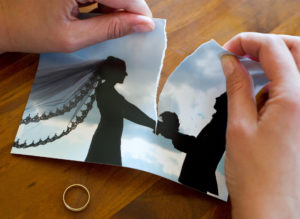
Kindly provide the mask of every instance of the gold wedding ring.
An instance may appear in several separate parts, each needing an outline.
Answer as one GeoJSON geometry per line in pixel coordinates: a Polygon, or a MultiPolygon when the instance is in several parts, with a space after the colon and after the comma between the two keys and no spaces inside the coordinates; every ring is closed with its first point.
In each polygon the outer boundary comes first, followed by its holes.
{"type": "Polygon", "coordinates": [[[80,184],[73,184],[69,186],[68,186],[65,190],[63,194],[63,202],[66,208],[70,210],[70,211],[77,212],[84,210],[88,205],[90,201],[90,195],[89,191],[84,185],[80,184]],[[82,189],[87,192],[88,197],[87,201],[82,207],[76,208],[72,207],[68,204],[67,203],[65,199],[65,197],[68,191],[72,188],[75,188],[73,187],[78,187],[82,189]]]}

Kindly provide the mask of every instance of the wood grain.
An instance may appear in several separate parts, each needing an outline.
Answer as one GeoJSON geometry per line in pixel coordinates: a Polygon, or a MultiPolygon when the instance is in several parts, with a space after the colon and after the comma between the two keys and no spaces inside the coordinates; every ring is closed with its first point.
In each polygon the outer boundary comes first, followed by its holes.
{"type": "MultiPolygon", "coordinates": [[[[206,196],[186,187],[150,174],[132,169],[116,167],[34,157],[11,155],[10,151],[30,92],[38,62],[39,56],[34,54],[7,53],[0,56],[0,218],[146,218],[230,218],[230,204],[206,196]],[[74,213],[65,209],[62,202],[62,193],[67,186],[74,183],[81,183],[86,185],[90,190],[92,198],[89,206],[84,212],[74,213]]],[[[164,63],[162,85],[174,69],[186,56],[190,54],[202,43],[212,38],[222,44],[236,34],[243,31],[252,31],[299,35],[300,12],[300,0],[294,0],[162,0],[147,0],[154,16],[167,19],[168,46],[164,63]]]]}

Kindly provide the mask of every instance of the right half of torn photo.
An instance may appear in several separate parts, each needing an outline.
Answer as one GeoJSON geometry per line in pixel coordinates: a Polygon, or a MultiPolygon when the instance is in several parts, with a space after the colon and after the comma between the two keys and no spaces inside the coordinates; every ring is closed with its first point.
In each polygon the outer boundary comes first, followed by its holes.
{"type": "MultiPolygon", "coordinates": [[[[220,199],[226,201],[228,197],[228,193],[225,182],[224,163],[225,155],[227,115],[227,98],[225,77],[222,68],[220,59],[222,55],[231,54],[219,45],[213,40],[203,44],[192,54],[184,59],[184,61],[176,68],[167,81],[159,97],[158,110],[158,118],[157,131],[166,141],[171,150],[176,151],[179,157],[183,157],[180,164],[180,172],[178,177],[178,181],[183,184],[220,199]]],[[[268,82],[258,62],[245,58],[240,58],[240,60],[250,73],[253,79],[256,93],[268,82]]]]}

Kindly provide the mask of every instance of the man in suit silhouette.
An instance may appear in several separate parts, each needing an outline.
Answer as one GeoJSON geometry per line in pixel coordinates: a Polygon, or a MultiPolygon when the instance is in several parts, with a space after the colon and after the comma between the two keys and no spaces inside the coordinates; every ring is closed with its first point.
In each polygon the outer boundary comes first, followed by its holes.
{"type": "Polygon", "coordinates": [[[218,190],[215,172],[218,164],[225,150],[226,139],[225,141],[227,118],[227,96],[225,92],[216,99],[214,107],[217,111],[213,115],[211,120],[201,131],[197,137],[188,135],[178,132],[179,122],[177,115],[175,113],[165,112],[160,115],[163,123],[159,124],[158,131],[165,137],[171,139],[175,148],[186,153],[186,156],[180,174],[179,181],[184,184],[204,192],[209,192],[218,195],[218,190]]]}

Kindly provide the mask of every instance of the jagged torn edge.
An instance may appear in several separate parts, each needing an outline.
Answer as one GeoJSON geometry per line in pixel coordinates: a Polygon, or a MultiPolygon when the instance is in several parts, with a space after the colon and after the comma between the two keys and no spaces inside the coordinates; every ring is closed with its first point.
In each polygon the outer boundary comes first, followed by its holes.
{"type": "Polygon", "coordinates": [[[155,133],[157,129],[158,117],[158,99],[157,94],[158,96],[158,90],[161,77],[162,73],[161,71],[162,71],[165,55],[165,54],[167,47],[167,40],[166,25],[166,21],[165,19],[161,19],[163,22],[164,20],[164,44],[165,42],[164,48],[162,54],[160,68],[158,72],[156,83],[156,89],[154,97],[154,102],[155,120],[156,124],[155,129],[155,133]]]}
{"type": "MultiPolygon", "coordinates": [[[[157,97],[158,92],[158,88],[161,76],[161,71],[163,66],[164,56],[165,58],[165,53],[167,46],[167,37],[166,30],[164,35],[165,37],[165,46],[162,57],[160,70],[159,73],[156,85],[155,100],[155,116],[156,123],[155,132],[156,132],[158,120],[158,109],[159,101],[159,97],[157,97]]],[[[167,83],[172,74],[177,71],[177,69],[181,67],[182,64],[192,56],[202,47],[207,44],[211,43],[215,43],[221,47],[222,48],[214,39],[210,39],[212,40],[206,42],[202,44],[189,55],[184,58],[183,60],[168,77],[162,89],[160,95],[163,91],[164,87],[167,83]]],[[[220,57],[225,54],[234,55],[234,54],[224,49],[223,49],[224,51],[220,57]]],[[[166,26],[166,22],[164,28],[164,30],[166,26]]]]}
{"type": "MultiPolygon", "coordinates": [[[[231,55],[237,57],[244,66],[245,66],[247,62],[255,63],[256,67],[248,68],[247,69],[251,75],[262,73],[264,74],[264,72],[261,67],[259,62],[256,62],[248,58],[240,56],[237,56],[224,48],[213,39],[210,40],[202,44],[189,55],[183,59],[183,60],[175,69],[169,76],[164,85],[165,86],[168,82],[169,78],[171,77],[173,73],[177,71],[178,67],[179,69],[183,63],[192,56],[200,49],[207,44],[215,44],[220,47],[221,50],[224,50],[218,54],[220,59],[223,55],[231,55]]],[[[156,89],[156,93],[155,97],[156,99],[155,103],[156,125],[157,128],[158,118],[158,109],[159,101],[159,97],[157,97],[158,92],[158,88],[161,76],[161,70],[163,66],[163,62],[167,46],[165,46],[163,53],[161,66],[160,71],[158,77],[156,89]]],[[[167,35],[165,30],[165,45],[167,45],[167,35]]],[[[160,94],[163,92],[164,87],[163,87],[160,94]]],[[[165,25],[166,27],[166,22],[165,25]]]]}

